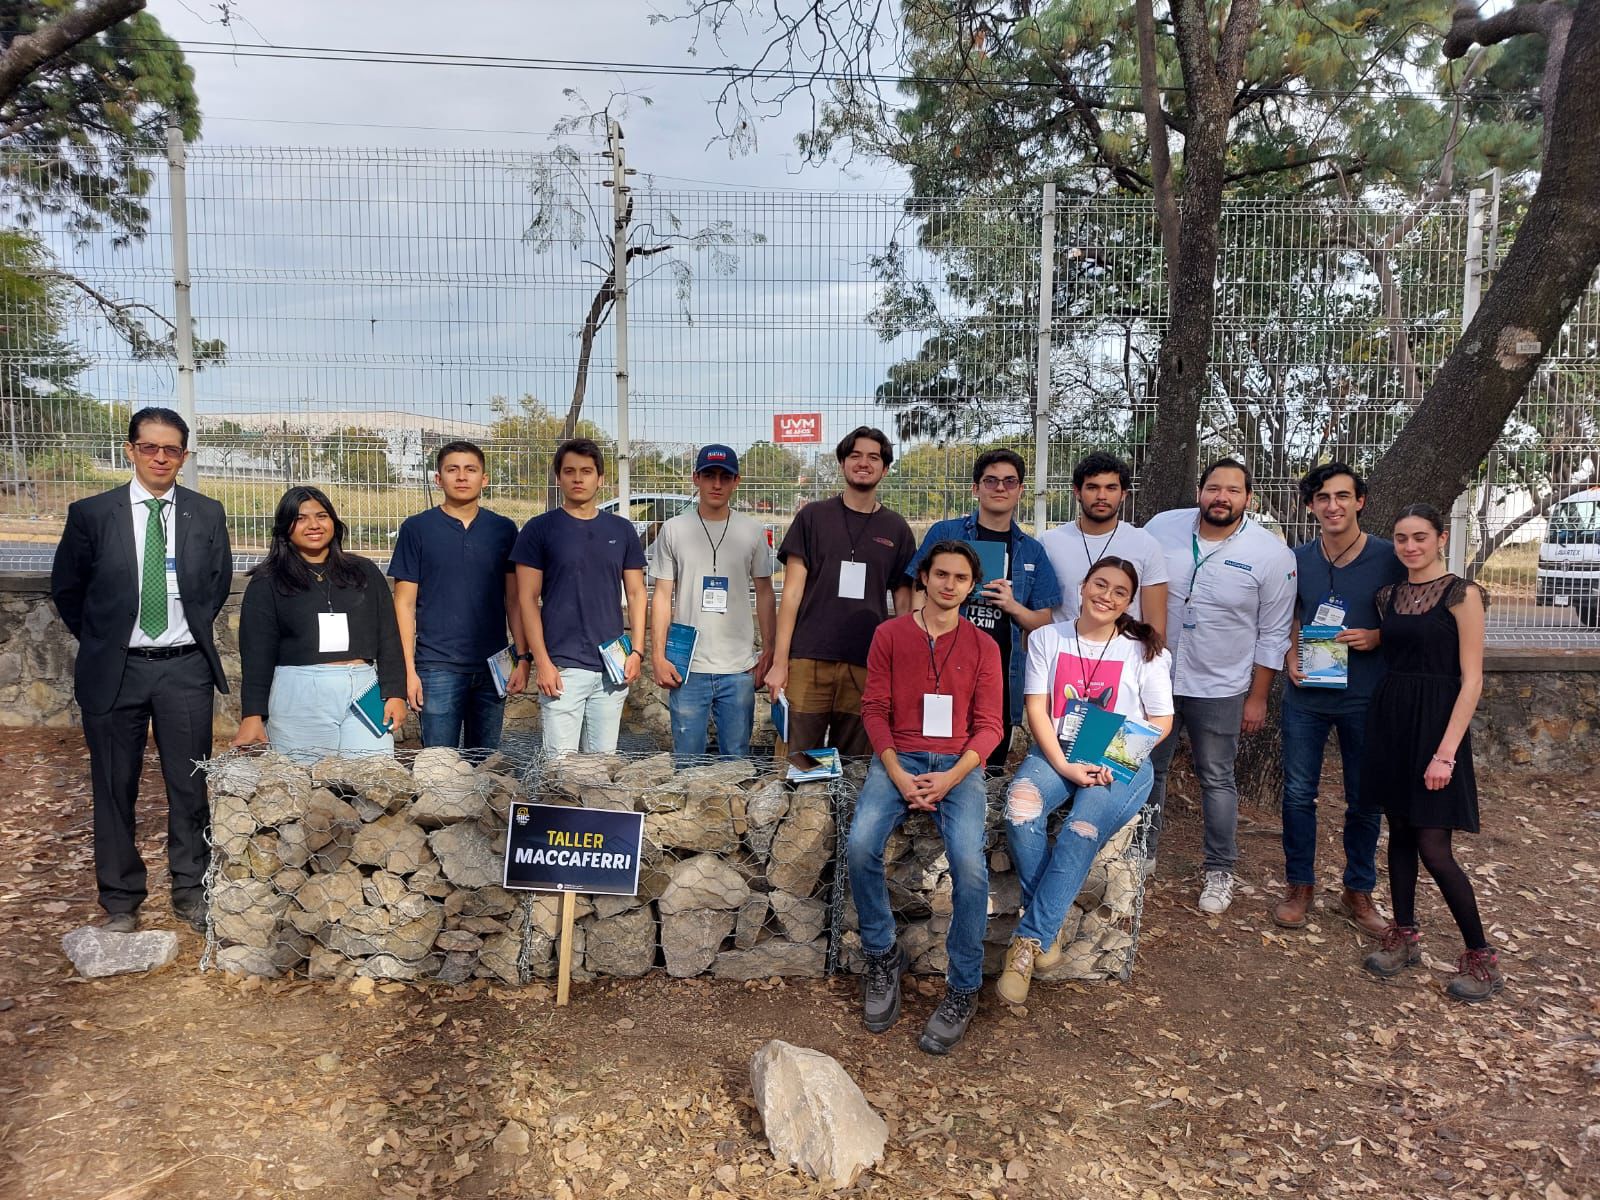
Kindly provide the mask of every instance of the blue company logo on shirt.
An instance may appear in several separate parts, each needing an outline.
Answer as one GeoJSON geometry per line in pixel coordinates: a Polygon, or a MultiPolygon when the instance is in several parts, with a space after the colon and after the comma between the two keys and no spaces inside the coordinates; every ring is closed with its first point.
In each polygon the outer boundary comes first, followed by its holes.
{"type": "Polygon", "coordinates": [[[1248,564],[1229,559],[1225,559],[1223,564],[1228,566],[1243,570],[1247,572],[1253,572],[1252,566],[1248,564]]]}

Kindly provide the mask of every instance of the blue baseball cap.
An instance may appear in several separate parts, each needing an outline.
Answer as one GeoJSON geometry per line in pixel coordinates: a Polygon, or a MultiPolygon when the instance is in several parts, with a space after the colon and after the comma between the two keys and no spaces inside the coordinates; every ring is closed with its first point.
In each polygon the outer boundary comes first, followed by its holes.
{"type": "Polygon", "coordinates": [[[710,444],[701,448],[697,456],[694,470],[695,474],[714,469],[724,471],[736,477],[739,473],[739,465],[736,453],[729,446],[718,444],[710,444]]]}

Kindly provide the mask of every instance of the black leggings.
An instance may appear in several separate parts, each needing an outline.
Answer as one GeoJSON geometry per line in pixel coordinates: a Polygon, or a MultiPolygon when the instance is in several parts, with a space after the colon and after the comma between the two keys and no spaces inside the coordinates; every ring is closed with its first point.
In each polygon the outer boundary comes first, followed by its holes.
{"type": "Polygon", "coordinates": [[[1467,950],[1484,950],[1487,945],[1473,888],[1466,874],[1454,857],[1451,844],[1452,830],[1444,828],[1421,828],[1391,816],[1388,855],[1391,895],[1396,925],[1415,928],[1415,903],[1419,860],[1435,880],[1461,932],[1467,950]]]}

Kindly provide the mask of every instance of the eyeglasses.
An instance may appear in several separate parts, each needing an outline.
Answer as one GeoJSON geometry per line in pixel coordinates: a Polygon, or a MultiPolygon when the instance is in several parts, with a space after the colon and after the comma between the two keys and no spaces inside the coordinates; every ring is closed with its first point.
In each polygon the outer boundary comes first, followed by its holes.
{"type": "Polygon", "coordinates": [[[987,475],[980,479],[980,486],[987,490],[994,491],[1011,491],[1020,489],[1022,482],[1020,478],[1014,477],[1003,478],[987,475]]]}
{"type": "Polygon", "coordinates": [[[143,442],[131,443],[134,450],[139,456],[147,459],[170,458],[182,459],[187,452],[185,447],[143,442]]]}

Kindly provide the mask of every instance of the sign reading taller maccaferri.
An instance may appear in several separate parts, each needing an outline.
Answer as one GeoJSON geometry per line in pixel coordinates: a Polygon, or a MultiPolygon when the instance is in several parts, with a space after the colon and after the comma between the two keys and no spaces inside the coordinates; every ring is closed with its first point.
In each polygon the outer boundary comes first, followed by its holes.
{"type": "Polygon", "coordinates": [[[816,444],[822,442],[822,413],[793,413],[789,414],[773,414],[773,442],[778,443],[801,443],[816,444]]]}
{"type": "Polygon", "coordinates": [[[505,888],[632,896],[637,893],[643,815],[639,813],[515,802],[511,807],[504,867],[505,888]]]}

